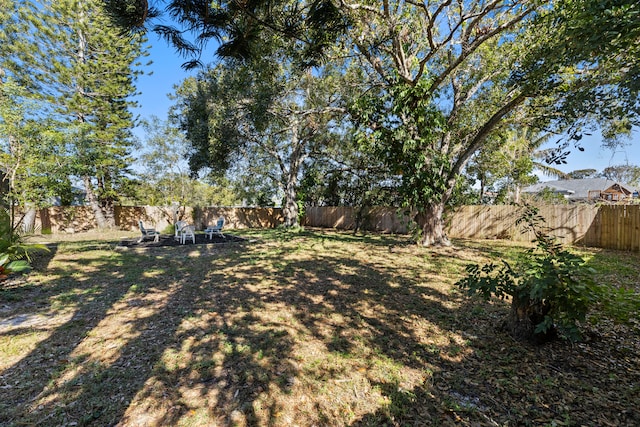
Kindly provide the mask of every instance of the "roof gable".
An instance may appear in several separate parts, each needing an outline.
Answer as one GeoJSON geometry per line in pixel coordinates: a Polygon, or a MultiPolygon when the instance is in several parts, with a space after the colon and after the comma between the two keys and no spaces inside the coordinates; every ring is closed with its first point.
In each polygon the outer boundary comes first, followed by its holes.
{"type": "Polygon", "coordinates": [[[576,179],[551,181],[539,183],[525,188],[522,192],[531,193],[537,193],[546,188],[558,193],[567,195],[570,199],[589,199],[589,191],[598,191],[623,192],[626,196],[638,191],[638,189],[630,185],[603,178],[591,178],[589,179],[576,179]]]}

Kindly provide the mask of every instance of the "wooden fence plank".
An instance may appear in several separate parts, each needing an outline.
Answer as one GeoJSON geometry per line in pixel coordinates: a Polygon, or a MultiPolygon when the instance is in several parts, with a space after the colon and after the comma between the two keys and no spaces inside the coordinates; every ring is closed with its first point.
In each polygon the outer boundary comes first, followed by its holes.
{"type": "MultiPolygon", "coordinates": [[[[640,251],[640,205],[547,205],[538,207],[552,234],[559,237],[563,243],[614,249],[640,251]]],[[[534,237],[531,233],[522,234],[515,223],[520,214],[519,208],[515,206],[461,206],[446,216],[447,234],[453,238],[488,239],[510,239],[516,241],[531,241],[534,237]]],[[[181,216],[201,228],[213,223],[218,216],[224,215],[227,220],[226,228],[274,227],[283,222],[281,209],[271,208],[188,208],[182,208],[181,216]]],[[[95,228],[95,220],[90,209],[84,206],[72,207],[56,207],[40,210],[37,226],[52,233],[65,232],[79,232],[95,228]]],[[[373,207],[362,212],[358,220],[360,228],[387,233],[408,233],[410,218],[395,207],[373,207]]],[[[137,230],[137,221],[141,219],[161,230],[173,222],[173,214],[169,208],[138,206],[134,207],[116,207],[116,224],[122,229],[137,230]]],[[[345,229],[354,229],[358,214],[354,207],[308,207],[302,223],[306,226],[345,229]]]]}
{"type": "MultiPolygon", "coordinates": [[[[608,205],[604,206],[588,205],[545,205],[538,208],[552,234],[560,238],[563,243],[626,250],[640,250],[640,205],[608,205]]],[[[531,232],[523,234],[515,223],[520,214],[519,208],[514,206],[461,206],[447,216],[447,234],[453,238],[490,239],[506,238],[516,241],[531,241],[534,237],[531,232]]],[[[348,228],[354,225],[343,218],[354,218],[353,208],[343,207],[340,211],[341,220],[336,217],[328,219],[336,208],[324,207],[308,208],[304,225],[337,228],[348,228]]],[[[408,218],[397,219],[399,215],[390,208],[387,210],[376,208],[369,211],[372,218],[368,225],[375,231],[395,233],[408,233],[408,218]],[[395,215],[395,220],[388,219],[390,215],[395,215]]]]}
{"type": "Polygon", "coordinates": [[[633,231],[635,238],[635,245],[634,250],[639,251],[640,251],[640,206],[635,206],[635,213],[636,223],[635,227],[633,231]]]}

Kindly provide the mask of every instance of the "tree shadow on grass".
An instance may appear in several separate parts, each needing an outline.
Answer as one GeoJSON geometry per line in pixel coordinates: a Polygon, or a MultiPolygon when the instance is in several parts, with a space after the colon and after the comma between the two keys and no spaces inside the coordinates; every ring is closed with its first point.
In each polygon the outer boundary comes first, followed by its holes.
{"type": "Polygon", "coordinates": [[[383,234],[372,232],[343,232],[337,233],[331,230],[316,228],[309,228],[304,230],[305,235],[311,237],[326,236],[326,238],[335,241],[346,243],[354,243],[387,247],[396,247],[411,246],[415,245],[415,241],[413,241],[410,235],[402,234],[383,234]]]}
{"type": "MultiPolygon", "coordinates": [[[[637,368],[640,357],[637,328],[605,322],[599,325],[582,325],[588,333],[586,342],[574,343],[557,341],[541,346],[512,341],[507,333],[500,326],[509,308],[507,304],[485,304],[478,299],[468,299],[461,304],[457,312],[461,314],[460,328],[472,352],[458,362],[442,360],[431,381],[408,391],[398,384],[384,383],[378,385],[386,399],[386,405],[363,416],[351,424],[355,426],[394,425],[614,425],[639,425],[640,413],[637,409],[640,400],[637,389],[640,372],[637,368]]],[[[618,265],[624,273],[608,279],[617,285],[623,284],[627,273],[627,284],[637,289],[638,263],[633,261],[637,254],[619,253],[602,257],[600,251],[587,264],[596,268],[606,265],[605,271],[617,260],[626,259],[618,265]]],[[[601,284],[608,281],[606,275],[595,277],[601,284]]]]}
{"type": "MultiPolygon", "coordinates": [[[[226,312],[238,310],[257,313],[274,306],[283,306],[282,317],[288,319],[289,332],[281,337],[287,344],[285,349],[279,349],[278,356],[282,363],[288,359],[285,377],[319,382],[346,381],[341,377],[350,375],[352,369],[379,370],[374,364],[387,360],[392,369],[402,370],[404,366],[418,371],[442,365],[442,353],[454,353],[461,344],[454,339],[455,331],[447,344],[438,344],[438,351],[434,351],[411,325],[411,318],[427,319],[437,328],[445,330],[455,329],[457,310],[447,307],[450,295],[429,287],[418,288],[400,279],[399,271],[391,267],[382,269],[338,255],[299,261],[286,259],[289,251],[278,248],[270,252],[262,251],[259,262],[255,261],[256,253],[241,255],[236,266],[243,266],[246,279],[237,280],[216,291],[220,303],[226,312]],[[321,343],[327,350],[316,362],[323,366],[314,373],[309,371],[316,360],[298,361],[295,336],[300,340],[321,343]],[[268,278],[264,293],[256,292],[254,284],[260,278],[268,278]],[[349,359],[361,359],[354,362],[363,366],[349,366],[349,359]],[[362,354],[363,345],[370,354],[368,358],[362,354]],[[279,266],[276,271],[260,265],[279,266]],[[374,310],[365,308],[368,303],[374,310]],[[238,295],[244,295],[240,301],[238,295]]],[[[258,325],[269,325],[274,331],[284,327],[273,320],[265,323],[265,315],[256,318],[246,317],[252,321],[243,325],[234,333],[258,353],[269,349],[251,330],[258,325]]],[[[313,419],[331,424],[337,422],[328,401],[313,407],[313,419]]],[[[278,364],[270,363],[270,368],[262,371],[268,380],[257,387],[264,390],[274,379],[282,378],[282,373],[271,371],[278,364]]],[[[247,420],[254,420],[254,399],[245,399],[240,408],[248,408],[247,420]]],[[[225,369],[247,371],[246,367],[230,360],[225,369]]],[[[396,384],[392,373],[386,383],[371,380],[372,384],[396,384]]],[[[288,422],[304,422],[306,414],[288,422]]],[[[274,415],[283,409],[276,406],[269,412],[274,415]]],[[[278,419],[269,417],[277,425],[278,419]]]]}
{"type": "Polygon", "coordinates": [[[545,395],[534,401],[525,384],[537,390],[554,378],[548,368],[531,362],[538,356],[496,331],[494,323],[505,306],[475,305],[449,289],[456,272],[462,270],[461,254],[407,248],[403,254],[395,255],[382,245],[335,240],[304,234],[277,241],[216,247],[215,251],[196,245],[161,248],[151,251],[86,252],[61,250],[37,285],[24,287],[24,299],[35,296],[45,303],[68,307],[71,318],[35,344],[30,352],[0,374],[0,424],[159,425],[193,424],[224,425],[374,425],[491,424],[491,416],[503,423],[526,420],[528,415],[545,417],[550,422],[563,416],[562,401],[552,402],[545,395]],[[528,413],[500,414],[510,403],[528,413]],[[449,283],[433,283],[433,276],[449,283]]]}
{"type": "MultiPolygon", "coordinates": [[[[48,394],[48,387],[70,366],[81,362],[82,357],[73,354],[74,350],[107,315],[110,308],[126,294],[131,285],[129,281],[117,277],[100,283],[106,274],[93,275],[82,273],[84,264],[92,264],[105,271],[117,271],[120,264],[117,258],[107,259],[103,257],[89,258],[83,257],[81,261],[75,262],[68,260],[65,266],[52,266],[46,269],[38,282],[26,285],[14,290],[21,300],[30,301],[36,306],[30,309],[46,317],[41,325],[33,325],[30,329],[36,333],[47,326],[46,315],[52,320],[56,311],[65,309],[71,316],[53,331],[44,333],[45,337],[33,343],[33,349],[16,363],[2,371],[3,386],[0,390],[0,423],[8,425],[46,421],[52,415],[48,410],[59,411],[66,398],[57,403],[55,399],[50,399],[48,404],[39,404],[48,394]],[[61,295],[66,297],[61,301],[61,295]]],[[[53,417],[47,424],[52,425],[56,423],[53,417]]]]}
{"type": "MultiPolygon", "coordinates": [[[[345,381],[355,368],[378,373],[362,377],[404,412],[410,409],[396,401],[406,394],[399,384],[405,366],[416,371],[443,369],[443,356],[461,346],[450,335],[448,343],[428,344],[410,322],[427,320],[442,332],[455,328],[456,311],[445,305],[452,297],[434,288],[414,286],[416,281],[404,277],[406,270],[352,259],[347,254],[337,253],[310,259],[289,258],[298,250],[293,246],[253,250],[237,247],[210,259],[203,255],[196,246],[172,248],[146,255],[129,253],[75,260],[69,255],[64,267],[52,266],[48,273],[52,278],[46,295],[52,301],[61,300],[74,308],[73,316],[34,348],[29,354],[1,375],[8,387],[0,392],[2,402],[12,402],[3,408],[3,422],[58,424],[68,422],[97,425],[172,424],[203,417],[212,422],[282,425],[280,414],[292,411],[285,403],[298,381],[311,381],[309,394],[322,393],[317,384],[345,381]],[[307,343],[326,347],[315,361],[301,360],[299,345],[307,343]],[[92,266],[89,272],[80,273],[86,265],[92,266]],[[268,284],[259,286],[266,277],[268,284]]],[[[307,419],[331,423],[340,422],[329,395],[310,407],[301,407],[293,422],[303,422],[307,419]]],[[[75,248],[75,254],[91,252],[85,247],[75,248]]],[[[392,405],[380,413],[397,413],[392,405]]],[[[410,393],[418,393],[420,386],[412,385],[410,393]]]]}
{"type": "MultiPolygon", "coordinates": [[[[299,382],[313,381],[308,391],[311,400],[316,395],[318,383],[340,381],[351,373],[348,358],[361,356],[356,349],[363,344],[390,364],[406,365],[416,370],[424,369],[425,363],[438,363],[439,355],[418,342],[410,326],[398,321],[398,315],[417,316],[417,309],[426,309],[444,329],[451,319],[450,310],[441,303],[448,295],[428,288],[421,291],[391,285],[399,278],[394,270],[383,271],[338,255],[320,259],[288,261],[288,255],[297,251],[294,243],[292,247],[240,251],[220,262],[222,268],[202,277],[187,271],[181,295],[192,285],[193,299],[171,301],[168,305],[197,307],[192,324],[185,328],[163,327],[164,331],[175,331],[175,337],[158,343],[170,356],[162,359],[150,374],[151,382],[142,387],[134,401],[155,405],[155,414],[148,421],[162,425],[169,425],[197,420],[199,415],[213,422],[280,425],[318,421],[337,422],[330,403],[323,402],[314,407],[302,404],[293,411],[286,403],[294,389],[299,391],[299,382]],[[327,346],[317,361],[306,360],[299,349],[309,340],[309,344],[327,346]],[[364,302],[388,306],[388,313],[368,313],[358,307],[364,302]],[[322,364],[316,373],[308,374],[314,363],[322,364]],[[337,314],[341,319],[338,324],[332,320],[337,314]],[[352,331],[362,331],[364,339],[352,331]],[[183,350],[188,341],[188,351],[183,350]]],[[[121,423],[129,424],[147,415],[133,409],[124,414],[121,423]]],[[[364,361],[363,369],[376,369],[373,361],[364,361]]]]}
{"type": "Polygon", "coordinates": [[[199,233],[194,234],[195,241],[190,239],[186,240],[184,244],[171,235],[160,235],[158,241],[156,241],[152,238],[145,238],[143,241],[138,238],[129,238],[123,239],[119,242],[119,246],[130,248],[150,248],[187,245],[209,245],[218,244],[237,243],[246,241],[243,237],[227,233],[222,236],[218,235],[213,235],[210,237],[205,234],[199,233]]]}
{"type": "MultiPolygon", "coordinates": [[[[157,403],[156,390],[163,388],[159,406],[148,413],[132,411],[134,424],[143,423],[139,419],[154,419],[165,426],[181,418],[192,408],[188,401],[199,387],[216,388],[218,405],[223,408],[235,407],[235,402],[265,391],[274,384],[285,390],[289,383],[282,379],[290,349],[285,333],[268,329],[256,330],[242,326],[254,323],[250,315],[238,323],[228,324],[223,319],[245,304],[236,296],[224,300],[229,306],[218,304],[211,292],[223,278],[215,273],[216,263],[193,253],[194,246],[169,249],[151,256],[115,253],[105,257],[86,257],[79,261],[67,260],[63,267],[52,266],[47,272],[49,287],[41,299],[56,299],[62,294],[73,294],[74,298],[67,301],[74,311],[70,318],[37,343],[27,355],[3,371],[0,392],[0,424],[31,424],[60,425],[70,422],[82,425],[128,425],[131,415],[127,412],[135,399],[143,402],[150,396],[157,403]],[[189,362],[184,369],[172,368],[169,376],[164,378],[166,362],[162,360],[165,354],[178,351],[190,340],[194,344],[188,352],[189,362]],[[188,327],[190,318],[203,311],[217,310],[221,317],[200,324],[193,331],[188,327]],[[222,366],[215,363],[208,357],[222,345],[222,366]],[[257,385],[258,392],[238,387],[239,380],[257,385]],[[197,341],[208,334],[225,335],[224,340],[197,341]],[[92,273],[82,273],[81,265],[92,265],[92,273]],[[184,371],[184,375],[175,375],[175,369],[184,371]],[[256,347],[260,357],[253,354],[256,347]]],[[[42,291],[28,286],[22,290],[27,295],[42,291]]],[[[241,408],[246,417],[251,418],[249,405],[241,408]]],[[[222,418],[233,417],[232,411],[222,418]]]]}

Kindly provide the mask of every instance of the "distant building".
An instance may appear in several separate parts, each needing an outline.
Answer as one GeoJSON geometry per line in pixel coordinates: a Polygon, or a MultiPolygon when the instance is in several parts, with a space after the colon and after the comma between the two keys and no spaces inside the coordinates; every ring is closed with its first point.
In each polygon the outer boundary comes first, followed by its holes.
{"type": "Polygon", "coordinates": [[[636,201],[640,194],[638,188],[625,184],[603,178],[593,178],[591,179],[577,179],[550,181],[536,184],[527,187],[522,190],[523,193],[532,195],[537,194],[546,189],[552,192],[563,196],[568,200],[572,202],[592,202],[603,201],[613,203],[631,203],[635,197],[636,201]]]}

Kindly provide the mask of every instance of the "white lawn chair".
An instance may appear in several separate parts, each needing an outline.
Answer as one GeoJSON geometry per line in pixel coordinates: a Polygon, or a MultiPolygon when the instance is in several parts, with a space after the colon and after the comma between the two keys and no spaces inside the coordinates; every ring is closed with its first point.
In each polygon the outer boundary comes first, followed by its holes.
{"type": "Polygon", "coordinates": [[[187,221],[177,221],[174,226],[174,231],[175,229],[174,235],[174,239],[177,241],[181,241],[181,232],[183,228],[187,225],[187,221]]]}
{"type": "Polygon", "coordinates": [[[152,237],[154,238],[154,242],[158,242],[159,240],[160,232],[157,231],[153,228],[145,228],[142,220],[139,220],[139,226],[141,233],[141,237],[138,239],[138,243],[142,242],[145,238],[152,237]]]}
{"type": "Polygon", "coordinates": [[[207,236],[208,236],[211,241],[212,239],[214,234],[224,238],[222,231],[225,223],[225,219],[222,215],[217,221],[216,225],[207,227],[204,231],[207,236]]]}
{"type": "Polygon", "coordinates": [[[177,221],[175,224],[175,230],[174,239],[178,241],[182,244],[185,244],[187,237],[191,239],[194,244],[195,242],[195,226],[189,224],[185,221],[177,221]]]}
{"type": "Polygon", "coordinates": [[[180,233],[181,239],[181,244],[185,244],[187,238],[190,238],[195,245],[195,226],[191,225],[186,225],[184,226],[183,226],[180,233]]]}

